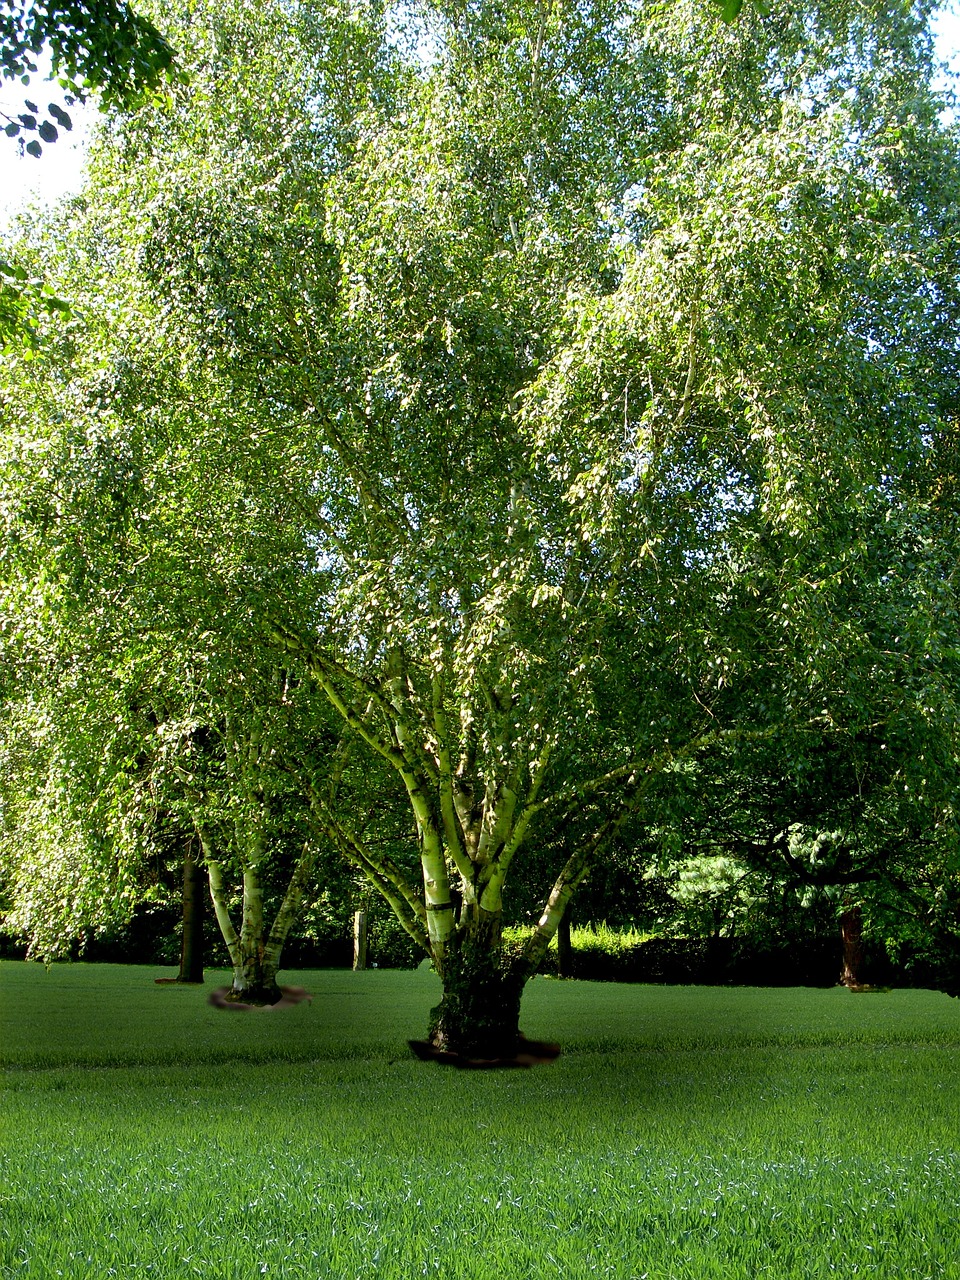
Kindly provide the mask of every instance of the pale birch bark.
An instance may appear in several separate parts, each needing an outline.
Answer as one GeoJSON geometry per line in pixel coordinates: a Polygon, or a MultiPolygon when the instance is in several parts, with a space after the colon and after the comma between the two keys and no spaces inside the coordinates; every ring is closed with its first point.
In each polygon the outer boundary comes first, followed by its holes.
{"type": "Polygon", "coordinates": [[[211,898],[218,923],[231,960],[235,975],[242,973],[243,964],[240,938],[230,917],[221,864],[211,858],[207,841],[201,836],[205,854],[211,898]]]}
{"type": "MultiPolygon", "coordinates": [[[[257,868],[245,868],[242,877],[243,891],[240,941],[243,991],[260,986],[263,951],[264,919],[263,914],[263,893],[257,868]]],[[[237,985],[235,977],[235,990],[237,985]]]]}
{"type": "Polygon", "coordinates": [[[263,949],[263,966],[274,981],[278,969],[282,950],[290,931],[296,922],[317,858],[317,849],[311,842],[304,846],[288,882],[284,897],[275,917],[263,949]]]}

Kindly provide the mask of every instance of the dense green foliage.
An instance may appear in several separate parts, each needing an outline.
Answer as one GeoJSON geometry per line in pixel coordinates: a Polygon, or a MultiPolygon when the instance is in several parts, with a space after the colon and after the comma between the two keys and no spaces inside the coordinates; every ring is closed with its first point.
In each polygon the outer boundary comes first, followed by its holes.
{"type": "Polygon", "coordinates": [[[928,992],[854,998],[845,992],[780,992],[604,987],[537,980],[528,994],[528,1031],[560,1031],[566,1052],[551,1068],[484,1076],[425,1068],[404,1056],[404,1030],[422,1019],[439,985],[433,975],[302,974],[316,1001],[278,1015],[224,1016],[190,989],[143,989],[146,975],[127,969],[7,965],[0,968],[6,1074],[0,1144],[5,1210],[0,1228],[0,1267],[33,1280],[57,1270],[69,1278],[89,1275],[90,1266],[167,1279],[197,1272],[229,1277],[369,1274],[400,1280],[427,1268],[462,1280],[520,1280],[550,1265],[579,1280],[591,1276],[747,1280],[767,1270],[784,1280],[834,1276],[839,1258],[846,1276],[949,1278],[954,1272],[960,1112],[956,1004],[928,992]]]}

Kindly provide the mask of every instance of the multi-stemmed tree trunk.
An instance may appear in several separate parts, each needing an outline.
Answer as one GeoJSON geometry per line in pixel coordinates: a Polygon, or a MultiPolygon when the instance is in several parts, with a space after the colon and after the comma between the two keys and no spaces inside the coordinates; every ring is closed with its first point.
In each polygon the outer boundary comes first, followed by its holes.
{"type": "Polygon", "coordinates": [[[450,715],[440,670],[425,686],[397,650],[387,657],[384,677],[354,676],[305,637],[275,621],[272,633],[288,652],[296,654],[356,735],[398,774],[415,822],[420,864],[420,883],[351,825],[342,805],[318,787],[310,790],[316,820],[347,860],[361,870],[391,905],[405,928],[430,957],[443,985],[442,1001],[432,1012],[428,1037],[436,1050],[472,1059],[509,1059],[517,1053],[521,997],[527,980],[537,971],[579,884],[650,788],[672,764],[706,746],[718,731],[691,734],[688,743],[593,778],[566,778],[550,765],[562,750],[547,729],[545,710],[539,735],[546,744],[531,743],[508,695],[489,699],[486,726],[496,725],[496,753],[481,763],[480,731],[469,703],[459,716],[450,715]],[[527,852],[532,829],[543,833],[560,825],[567,834],[567,849],[558,857],[538,920],[521,949],[507,952],[503,945],[504,895],[513,861],[527,852]]]}
{"type": "Polygon", "coordinates": [[[195,720],[168,726],[172,765],[199,844],[213,909],[234,973],[228,998],[248,1004],[273,1004],[282,996],[277,980],[283,948],[311,886],[320,849],[313,836],[309,812],[279,760],[279,745],[293,736],[294,724],[304,736],[300,752],[308,750],[310,733],[296,718],[289,673],[269,668],[260,674],[260,699],[252,704],[248,696],[258,674],[250,668],[230,677],[211,706],[222,713],[203,723],[195,720]],[[267,919],[264,902],[267,884],[277,894],[277,857],[296,847],[300,851],[291,857],[274,919],[267,919]],[[239,897],[239,920],[231,903],[239,897]]]}
{"type": "Polygon", "coordinates": [[[234,815],[232,821],[212,821],[209,804],[195,787],[188,788],[215,915],[234,970],[230,998],[250,1004],[276,1003],[282,996],[277,981],[283,947],[298,916],[316,865],[319,846],[308,837],[294,861],[272,923],[266,919],[264,908],[264,874],[268,864],[269,809],[278,805],[277,797],[267,795],[273,773],[264,762],[270,752],[264,741],[263,725],[259,716],[252,725],[239,723],[233,714],[228,714],[221,741],[222,757],[217,763],[220,779],[229,779],[232,785],[234,815]],[[238,928],[230,909],[231,890],[240,887],[241,910],[238,928]]]}
{"type": "Polygon", "coordinates": [[[309,844],[302,852],[287,883],[285,893],[271,924],[264,917],[262,881],[257,865],[249,865],[242,870],[242,890],[240,928],[236,927],[229,906],[229,885],[226,865],[219,860],[208,832],[200,831],[212,903],[233,969],[232,987],[228,997],[252,1004],[271,1004],[281,999],[282,993],[277,983],[283,947],[296,920],[316,862],[316,849],[309,844]]]}

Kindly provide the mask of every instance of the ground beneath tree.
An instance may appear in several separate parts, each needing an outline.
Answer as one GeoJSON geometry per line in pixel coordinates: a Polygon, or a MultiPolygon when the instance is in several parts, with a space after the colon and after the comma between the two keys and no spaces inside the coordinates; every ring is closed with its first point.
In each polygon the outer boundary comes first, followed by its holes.
{"type": "Polygon", "coordinates": [[[217,1008],[242,1012],[253,1011],[274,1011],[292,1007],[304,1001],[311,1004],[313,996],[304,988],[295,986],[281,986],[282,998],[275,1003],[260,1005],[230,998],[231,987],[225,986],[212,991],[207,1003],[217,1008]]]}
{"type": "Polygon", "coordinates": [[[520,1034],[516,1052],[513,1056],[488,1058],[470,1057],[463,1054],[438,1048],[428,1041],[412,1040],[408,1042],[414,1054],[422,1060],[431,1060],[461,1069],[526,1068],[555,1061],[561,1052],[560,1046],[547,1042],[530,1040],[520,1034]]]}

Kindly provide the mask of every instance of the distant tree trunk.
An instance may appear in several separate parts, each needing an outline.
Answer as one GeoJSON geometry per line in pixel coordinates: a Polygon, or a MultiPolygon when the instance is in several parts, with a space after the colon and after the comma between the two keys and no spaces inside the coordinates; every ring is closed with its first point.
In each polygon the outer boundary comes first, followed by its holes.
{"type": "Polygon", "coordinates": [[[257,869],[253,867],[244,868],[241,927],[239,934],[230,917],[222,864],[215,859],[208,835],[201,830],[201,839],[204,846],[211,899],[233,968],[233,983],[227,999],[262,1005],[277,1003],[283,996],[277,978],[283,946],[296,919],[316,860],[316,849],[308,843],[304,848],[293,870],[282,902],[271,928],[266,930],[263,914],[263,895],[257,869]]]}
{"type": "Polygon", "coordinates": [[[367,968],[368,952],[367,915],[365,911],[359,909],[354,915],[354,945],[353,968],[356,972],[367,968]]]}
{"type": "Polygon", "coordinates": [[[569,906],[557,926],[558,968],[560,977],[569,978],[573,976],[573,956],[571,936],[571,912],[569,906]]]}
{"type": "Polygon", "coordinates": [[[726,922],[726,913],[722,904],[716,904],[712,912],[712,928],[707,938],[700,977],[692,980],[713,984],[721,982],[725,976],[723,927],[726,922]]]}
{"type": "Polygon", "coordinates": [[[845,909],[840,918],[841,932],[843,947],[843,965],[840,983],[852,989],[862,986],[861,971],[863,959],[862,928],[862,911],[858,904],[845,909]]]}
{"type": "Polygon", "coordinates": [[[204,983],[203,935],[204,915],[204,896],[202,871],[194,855],[193,838],[188,840],[184,858],[182,903],[183,907],[180,969],[177,981],[181,983],[204,983]]]}

